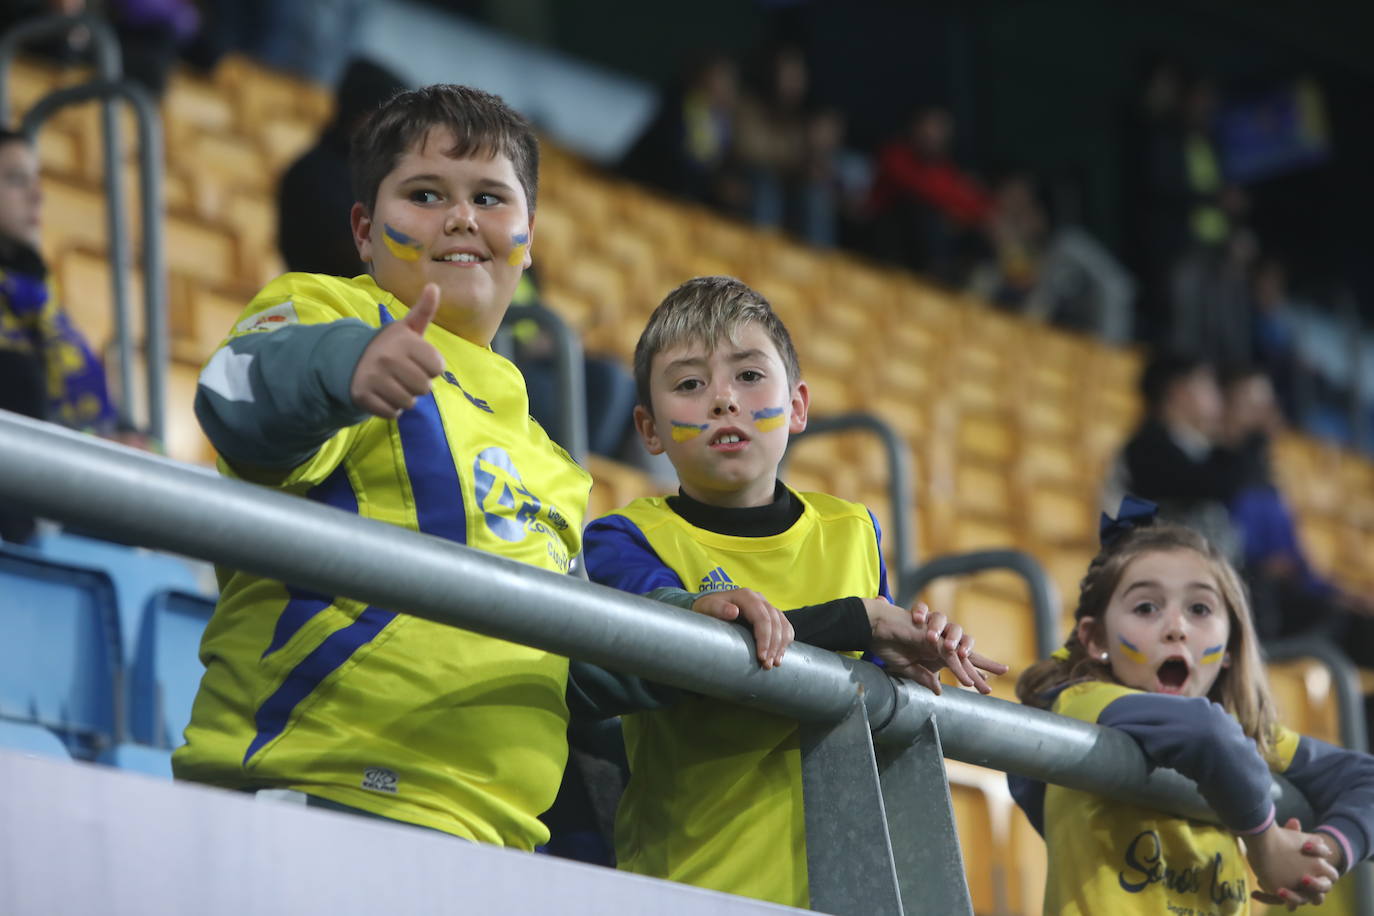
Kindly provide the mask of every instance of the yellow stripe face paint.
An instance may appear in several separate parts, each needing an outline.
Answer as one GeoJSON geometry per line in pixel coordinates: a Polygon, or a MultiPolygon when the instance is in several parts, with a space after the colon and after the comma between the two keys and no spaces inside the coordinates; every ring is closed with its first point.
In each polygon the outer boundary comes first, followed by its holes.
{"type": "Polygon", "coordinates": [[[1123,637],[1118,636],[1118,641],[1124,655],[1130,660],[1136,663],[1143,664],[1148,660],[1145,654],[1137,647],[1123,637]]]}
{"type": "Polygon", "coordinates": [[[1199,660],[1200,665],[1207,665],[1214,664],[1222,660],[1224,649],[1224,645],[1218,645],[1204,650],[1199,660]]]}
{"type": "Polygon", "coordinates": [[[708,428],[708,424],[693,424],[681,423],[677,421],[671,421],[672,432],[671,430],[672,439],[676,442],[684,442],[696,438],[708,428]]]}
{"type": "Polygon", "coordinates": [[[508,259],[508,265],[513,266],[522,266],[529,244],[529,234],[526,232],[518,234],[512,236],[513,247],[508,259]]]}
{"type": "Polygon", "coordinates": [[[781,427],[786,421],[784,407],[774,407],[756,411],[752,415],[756,429],[760,432],[767,432],[781,427]]]}
{"type": "Polygon", "coordinates": [[[414,262],[419,260],[423,246],[420,242],[395,229],[388,224],[383,225],[383,240],[389,252],[395,257],[401,260],[414,262]]]}

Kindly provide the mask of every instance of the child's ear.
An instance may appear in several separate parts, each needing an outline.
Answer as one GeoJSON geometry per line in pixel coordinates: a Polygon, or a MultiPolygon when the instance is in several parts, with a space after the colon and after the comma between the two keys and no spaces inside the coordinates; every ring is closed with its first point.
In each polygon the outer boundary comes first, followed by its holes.
{"type": "Polygon", "coordinates": [[[1084,646],[1090,656],[1099,660],[1103,654],[1107,652],[1107,648],[1101,637],[1106,634],[1100,634],[1096,618],[1090,616],[1086,616],[1080,619],[1076,627],[1076,634],[1080,643],[1084,646]]]}
{"type": "Polygon", "coordinates": [[[528,270],[532,265],[532,251],[534,239],[534,232],[535,216],[531,213],[529,220],[527,231],[528,240],[526,245],[524,258],[522,266],[522,270],[528,270]]]}
{"type": "Polygon", "coordinates": [[[355,202],[350,211],[350,221],[354,242],[359,254],[360,260],[368,263],[372,263],[372,243],[371,239],[372,223],[366,208],[359,202],[355,202]]]}
{"type": "Polygon", "coordinates": [[[804,380],[793,386],[790,402],[789,434],[795,435],[806,430],[809,405],[809,390],[804,380]]]}
{"type": "Polygon", "coordinates": [[[664,450],[662,443],[657,432],[654,417],[648,410],[641,405],[635,405],[633,417],[635,426],[647,451],[652,455],[662,454],[664,450]]]}

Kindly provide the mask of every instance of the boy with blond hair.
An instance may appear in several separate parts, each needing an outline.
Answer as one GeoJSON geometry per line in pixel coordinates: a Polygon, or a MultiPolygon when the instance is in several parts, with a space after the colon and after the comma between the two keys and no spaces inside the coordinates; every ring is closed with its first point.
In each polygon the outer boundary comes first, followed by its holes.
{"type": "MultiPolygon", "coordinates": [[[[359,514],[564,573],[578,550],[590,479],[529,417],[525,385],[517,369],[489,348],[530,257],[539,151],[530,126],[496,97],[464,86],[438,85],[396,95],[365,121],[354,137],[352,235],[370,274],[351,278],[289,273],[270,283],[250,304],[200,376],[196,413],[220,456],[220,470],[359,514]]],[[[537,817],[554,799],[567,755],[566,658],[231,569],[220,569],[221,598],[200,647],[206,671],[174,769],[178,777],[244,790],[283,790],[305,796],[306,803],[401,821],[488,843],[531,849],[549,836],[537,817]]]]}
{"type": "MultiPolygon", "coordinates": [[[[795,638],[835,651],[873,651],[894,674],[914,677],[938,693],[934,670],[947,664],[962,684],[989,691],[980,670],[1002,674],[1007,668],[972,652],[972,640],[959,626],[920,605],[910,611],[891,605],[877,524],[866,507],[823,494],[793,492],[777,478],[788,437],[805,429],[810,396],[787,330],[762,296],[732,277],[692,279],[668,295],[651,317],[635,349],[636,426],[649,452],[668,455],[680,477],[677,496],[639,499],[590,525],[585,535],[588,572],[592,580],[727,620],[744,620],[754,629],[759,662],[767,669],[781,662],[787,645],[795,638]]],[[[799,727],[797,721],[700,697],[681,697],[673,704],[625,716],[623,727],[631,775],[616,818],[617,864],[631,871],[804,908],[809,902],[800,767],[799,727]]]]}

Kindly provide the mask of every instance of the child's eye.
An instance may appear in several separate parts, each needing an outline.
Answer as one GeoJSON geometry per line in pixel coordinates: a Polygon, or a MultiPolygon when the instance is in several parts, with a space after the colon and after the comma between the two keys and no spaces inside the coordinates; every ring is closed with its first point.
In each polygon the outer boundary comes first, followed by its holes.
{"type": "Polygon", "coordinates": [[[409,196],[409,200],[416,203],[422,203],[426,204],[439,202],[441,196],[432,190],[418,189],[410,192],[409,196]]]}
{"type": "Polygon", "coordinates": [[[700,387],[702,383],[700,379],[690,378],[680,382],[675,386],[674,390],[679,391],[693,391],[700,387]]]}
{"type": "Polygon", "coordinates": [[[503,199],[497,195],[487,192],[482,192],[475,195],[473,199],[476,204],[480,206],[495,206],[503,203],[503,199]]]}
{"type": "Polygon", "coordinates": [[[1158,607],[1152,602],[1140,602],[1132,608],[1133,613],[1143,616],[1154,613],[1158,607]]]}
{"type": "Polygon", "coordinates": [[[1190,606],[1190,612],[1198,616],[1210,616],[1213,612],[1212,608],[1207,604],[1199,602],[1200,603],[1195,603],[1190,606]]]}
{"type": "Polygon", "coordinates": [[[747,382],[754,382],[762,380],[764,376],[761,372],[752,369],[748,369],[742,371],[739,375],[739,380],[747,382]]]}

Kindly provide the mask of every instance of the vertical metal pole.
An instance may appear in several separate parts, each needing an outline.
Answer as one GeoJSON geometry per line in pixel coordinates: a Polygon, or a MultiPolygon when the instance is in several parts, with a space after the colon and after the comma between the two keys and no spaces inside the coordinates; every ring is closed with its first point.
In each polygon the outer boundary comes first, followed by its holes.
{"type": "Polygon", "coordinates": [[[585,371],[585,364],[580,340],[557,314],[542,306],[536,306],[536,313],[540,324],[550,332],[555,342],[555,363],[560,383],[561,411],[564,423],[563,442],[574,461],[585,465],[589,444],[585,371]]]}
{"type": "MultiPolygon", "coordinates": [[[[162,150],[161,133],[155,104],[143,88],[128,81],[87,83],[58,90],[43,97],[24,115],[23,131],[34,138],[42,124],[62,107],[94,99],[115,100],[122,97],[132,105],[137,117],[140,142],[140,174],[144,243],[143,259],[145,274],[145,356],[147,379],[149,432],[160,440],[165,435],[165,397],[168,354],[165,284],[161,214],[162,180],[161,168],[162,150]]],[[[121,338],[121,384],[132,384],[132,337],[126,333],[121,338]]],[[[128,303],[117,299],[116,326],[128,329],[128,303]]],[[[120,419],[130,420],[132,391],[126,386],[121,393],[124,404],[120,419]]],[[[121,245],[127,247],[127,238],[121,237],[121,245]]]]}
{"type": "Polygon", "coordinates": [[[857,693],[846,717],[834,724],[803,724],[801,732],[802,771],[808,872],[811,909],[839,916],[882,914],[903,915],[903,910],[870,728],[862,696],[857,693]]]}
{"type": "Polygon", "coordinates": [[[972,914],[972,906],[938,731],[934,717],[925,722],[913,743],[905,747],[882,745],[877,748],[877,761],[901,897],[907,916],[952,916],[956,914],[972,914]]]}
{"type": "MultiPolygon", "coordinates": [[[[117,408],[121,421],[133,422],[133,343],[129,315],[129,281],[130,259],[120,161],[121,143],[116,98],[106,94],[101,101],[102,155],[107,202],[106,223],[111,271],[112,292],[115,309],[114,319],[120,395],[117,408]]],[[[122,76],[122,59],[119,44],[108,22],[97,16],[88,14],[74,17],[45,17],[23,22],[0,39],[0,123],[9,123],[8,72],[11,59],[23,43],[43,37],[68,34],[75,27],[84,27],[90,34],[99,77],[103,82],[116,83],[122,76]]]]}

